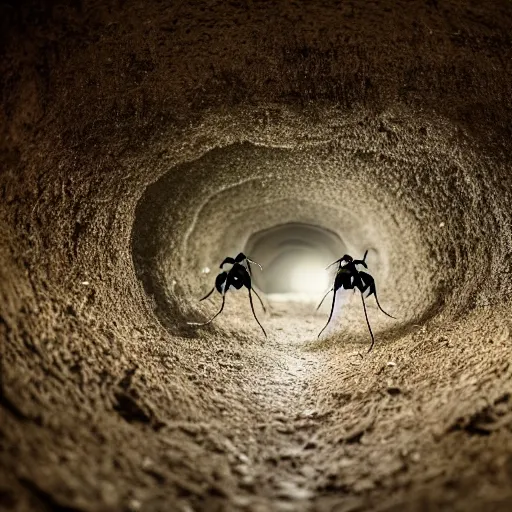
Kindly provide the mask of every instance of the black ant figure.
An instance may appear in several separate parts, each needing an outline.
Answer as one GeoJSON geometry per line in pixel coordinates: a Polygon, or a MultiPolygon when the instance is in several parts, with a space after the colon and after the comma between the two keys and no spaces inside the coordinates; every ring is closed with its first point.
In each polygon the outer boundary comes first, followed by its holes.
{"type": "Polygon", "coordinates": [[[368,353],[372,350],[375,340],[368,318],[364,294],[365,290],[370,290],[366,298],[374,295],[378,307],[387,317],[395,318],[383,310],[378,300],[374,278],[366,272],[357,270],[357,265],[361,265],[368,269],[366,262],[368,251],[366,251],[362,260],[355,260],[349,255],[345,255],[328,266],[327,269],[337,263],[338,267],[333,286],[324,296],[317,307],[317,311],[329,293],[334,290],[334,292],[331,310],[327,323],[317,336],[319,337],[328,325],[332,317],[334,309],[337,291],[341,288],[354,290],[359,289],[361,296],[366,320],[372,341],[368,353]]]}
{"type": "Polygon", "coordinates": [[[215,285],[209,293],[199,301],[207,299],[216,289],[222,296],[222,304],[220,309],[209,321],[202,323],[188,322],[189,325],[203,326],[211,323],[223,310],[225,303],[225,295],[231,286],[238,290],[244,286],[248,289],[251,309],[255,319],[267,338],[267,334],[256,316],[253,304],[251,289],[256,295],[265,313],[266,309],[260,297],[256,291],[252,286],[251,278],[252,274],[250,263],[254,263],[262,269],[261,265],[247,258],[243,253],[239,253],[236,258],[226,257],[220,265],[221,272],[216,276],[215,285]],[[229,270],[224,270],[224,265],[232,265],[229,270]],[[248,266],[243,265],[243,261],[248,266]]]}

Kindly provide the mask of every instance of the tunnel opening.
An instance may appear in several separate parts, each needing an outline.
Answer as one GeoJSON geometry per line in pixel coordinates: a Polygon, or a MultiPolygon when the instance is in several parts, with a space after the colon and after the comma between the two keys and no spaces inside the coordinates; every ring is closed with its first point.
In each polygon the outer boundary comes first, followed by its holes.
{"type": "MultiPolygon", "coordinates": [[[[319,320],[314,313],[314,302],[319,301],[332,284],[334,268],[325,270],[328,265],[346,253],[361,258],[368,249],[367,263],[377,281],[380,296],[399,316],[399,326],[411,325],[436,302],[438,276],[433,273],[433,263],[428,261],[429,241],[437,232],[421,232],[417,220],[404,201],[399,201],[384,180],[387,171],[382,169],[369,180],[365,176],[368,160],[360,160],[359,153],[339,148],[337,139],[340,135],[333,131],[330,142],[305,146],[297,133],[299,147],[282,148],[278,138],[272,146],[262,145],[254,134],[251,142],[233,143],[200,151],[187,162],[178,164],[147,187],[138,202],[132,234],[132,253],[136,272],[157,316],[171,332],[191,335],[188,323],[205,321],[218,311],[220,296],[216,291],[204,302],[200,300],[212,289],[221,261],[243,252],[263,266],[263,270],[253,269],[254,283],[272,303],[301,302],[309,304],[308,308],[274,305],[274,313],[287,316],[295,322],[317,324],[319,320]],[[407,276],[413,272],[419,276],[414,287],[407,276]],[[403,258],[410,250],[414,243],[415,259],[403,258]],[[399,265],[401,272],[392,270],[399,265]]],[[[227,297],[226,308],[211,327],[232,332],[231,326],[248,314],[242,294],[231,292],[227,297]]],[[[344,308],[342,330],[354,334],[361,330],[359,305],[350,299],[344,308]]],[[[376,332],[391,328],[387,320],[374,315],[376,332]]],[[[369,307],[372,315],[377,309],[370,300],[369,307]]],[[[330,305],[327,300],[321,311],[328,312],[330,305]]],[[[306,329],[313,339],[313,329],[306,329]]]]}
{"type": "Polygon", "coordinates": [[[342,240],[336,233],[328,231],[319,226],[291,222],[273,227],[252,234],[247,241],[244,251],[263,266],[264,272],[254,274],[254,281],[256,286],[269,296],[269,300],[283,300],[316,301],[328,289],[330,285],[326,267],[341,255],[348,251],[342,240]]]}

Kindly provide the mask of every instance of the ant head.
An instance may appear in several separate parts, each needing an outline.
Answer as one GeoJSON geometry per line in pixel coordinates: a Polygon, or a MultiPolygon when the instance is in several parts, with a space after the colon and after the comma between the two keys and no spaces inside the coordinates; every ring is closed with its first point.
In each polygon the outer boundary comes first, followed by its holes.
{"type": "Polygon", "coordinates": [[[240,263],[244,261],[244,260],[248,260],[248,259],[244,253],[241,252],[236,256],[235,261],[236,263],[240,263]]]}
{"type": "Polygon", "coordinates": [[[345,254],[343,257],[335,261],[327,267],[326,266],[326,270],[332,266],[336,264],[338,264],[338,267],[341,267],[343,263],[347,263],[347,264],[353,261],[353,258],[349,255],[345,254]]]}

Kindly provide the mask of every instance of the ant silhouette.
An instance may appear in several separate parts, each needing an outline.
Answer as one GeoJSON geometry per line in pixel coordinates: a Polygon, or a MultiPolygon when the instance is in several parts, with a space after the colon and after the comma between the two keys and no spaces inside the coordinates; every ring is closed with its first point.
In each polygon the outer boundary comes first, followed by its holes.
{"type": "Polygon", "coordinates": [[[366,321],[372,341],[368,353],[372,350],[375,342],[374,336],[369,321],[365,301],[364,292],[369,291],[366,298],[374,295],[379,310],[389,317],[395,319],[397,319],[382,309],[378,300],[374,278],[366,272],[357,270],[357,265],[361,265],[368,269],[366,262],[368,250],[364,253],[363,260],[355,260],[349,255],[345,255],[328,266],[325,270],[338,263],[338,267],[333,286],[324,296],[316,309],[318,310],[329,293],[334,291],[331,309],[328,321],[318,335],[318,339],[328,325],[332,317],[334,309],[337,291],[341,288],[347,289],[353,289],[355,294],[356,288],[360,290],[366,321]]]}
{"type": "Polygon", "coordinates": [[[210,319],[204,323],[188,322],[188,325],[203,326],[210,324],[223,310],[225,303],[225,295],[231,286],[238,290],[244,286],[248,289],[251,308],[254,318],[267,338],[267,334],[257,317],[254,309],[251,290],[255,293],[265,313],[266,309],[260,297],[256,291],[252,286],[252,272],[250,264],[253,263],[258,265],[262,271],[262,266],[248,258],[242,253],[239,253],[236,258],[226,257],[220,265],[221,272],[216,276],[215,285],[207,295],[200,299],[200,302],[208,298],[216,289],[222,296],[222,304],[220,310],[210,319]],[[223,265],[231,265],[231,268],[225,270],[223,265]],[[247,266],[243,265],[244,261],[247,266]]]}

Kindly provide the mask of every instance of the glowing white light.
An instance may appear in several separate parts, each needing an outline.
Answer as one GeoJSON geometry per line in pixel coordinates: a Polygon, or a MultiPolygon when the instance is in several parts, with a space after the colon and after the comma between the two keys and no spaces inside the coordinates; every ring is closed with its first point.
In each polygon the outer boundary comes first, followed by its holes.
{"type": "Polygon", "coordinates": [[[206,274],[210,273],[210,269],[209,267],[205,267],[202,269],[202,273],[206,274]]]}
{"type": "Polygon", "coordinates": [[[323,267],[314,265],[302,265],[294,268],[291,273],[291,281],[290,286],[293,292],[314,295],[320,294],[326,291],[329,285],[329,276],[323,267]]]}

